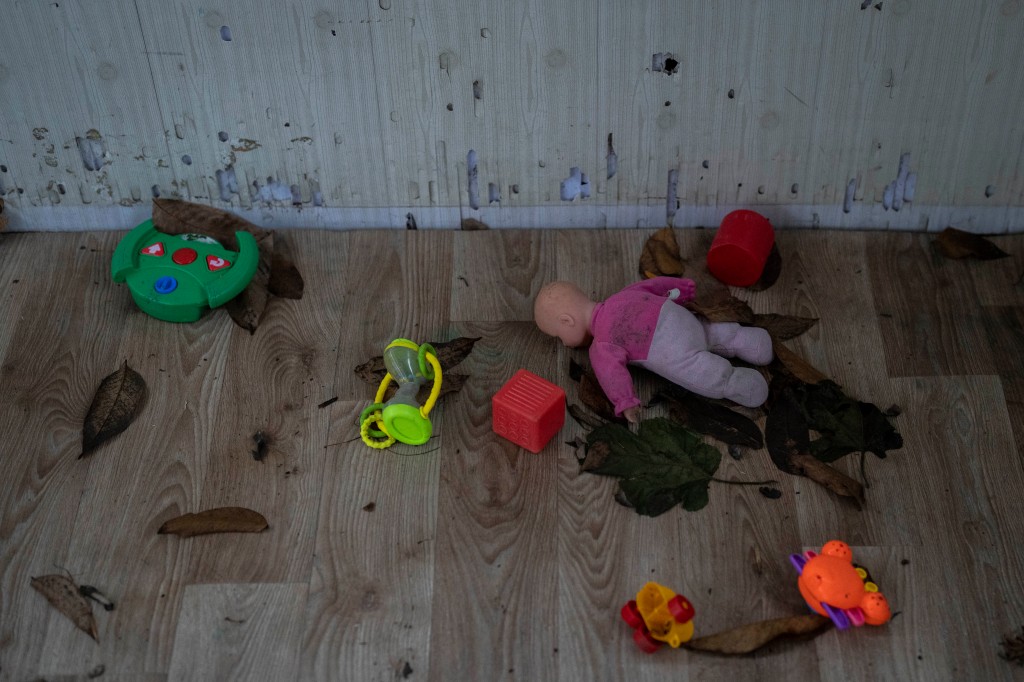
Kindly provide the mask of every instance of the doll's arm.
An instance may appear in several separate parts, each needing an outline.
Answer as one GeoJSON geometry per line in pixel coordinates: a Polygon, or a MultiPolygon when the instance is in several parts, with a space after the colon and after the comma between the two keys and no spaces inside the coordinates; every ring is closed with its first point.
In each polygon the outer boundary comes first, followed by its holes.
{"type": "Polygon", "coordinates": [[[648,293],[662,297],[666,297],[680,304],[690,301],[695,297],[696,284],[692,279],[672,277],[655,277],[632,285],[627,288],[648,293]]]}
{"type": "Polygon", "coordinates": [[[640,402],[634,391],[632,378],[627,367],[628,355],[625,349],[620,346],[606,342],[594,342],[590,348],[589,354],[594,372],[605,394],[614,406],[616,416],[620,416],[627,409],[638,406],[640,402]]]}

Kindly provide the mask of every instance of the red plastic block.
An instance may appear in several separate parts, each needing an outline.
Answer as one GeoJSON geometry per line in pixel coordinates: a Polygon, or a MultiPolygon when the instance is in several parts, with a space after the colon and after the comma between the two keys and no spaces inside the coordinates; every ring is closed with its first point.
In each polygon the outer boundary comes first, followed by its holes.
{"type": "Polygon", "coordinates": [[[526,370],[519,370],[492,398],[493,432],[534,453],[539,453],[565,423],[565,391],[559,387],[526,370]]]}

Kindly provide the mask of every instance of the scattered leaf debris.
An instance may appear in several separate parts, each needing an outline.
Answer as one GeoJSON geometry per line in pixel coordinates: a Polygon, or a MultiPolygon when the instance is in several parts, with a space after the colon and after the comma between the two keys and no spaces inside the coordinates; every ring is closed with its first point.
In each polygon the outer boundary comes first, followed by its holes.
{"type": "Polygon", "coordinates": [[[374,512],[376,507],[376,506],[375,502],[370,502],[362,507],[362,510],[366,512],[374,512]]]}
{"type": "Polygon", "coordinates": [[[173,534],[183,538],[206,534],[230,532],[260,532],[268,528],[268,521],[260,514],[250,509],[238,507],[221,507],[183,515],[167,521],[158,530],[158,534],[173,534]]]}
{"type": "Polygon", "coordinates": [[[269,440],[266,434],[262,431],[258,431],[253,434],[252,439],[255,444],[255,449],[251,451],[252,456],[255,461],[263,461],[267,454],[269,446],[269,440]]]}
{"type": "Polygon", "coordinates": [[[688,650],[727,655],[741,655],[750,653],[781,637],[799,637],[816,636],[832,625],[829,619],[817,614],[805,614],[803,615],[772,619],[740,626],[736,628],[711,635],[694,639],[682,645],[688,650]]]}
{"type": "Polygon", "coordinates": [[[681,277],[684,272],[684,265],[673,229],[669,226],[659,230],[645,242],[639,262],[639,274],[643,277],[648,279],[660,276],[668,276],[681,277]]]}
{"type": "Polygon", "coordinates": [[[765,497],[769,499],[778,499],[782,497],[782,492],[778,489],[767,486],[763,486],[759,488],[759,492],[765,497]]]}
{"type": "Polygon", "coordinates": [[[805,383],[812,384],[827,380],[828,377],[786,346],[773,338],[773,350],[775,358],[770,366],[775,372],[785,374],[805,383]]]}
{"type": "Polygon", "coordinates": [[[70,577],[58,573],[31,578],[31,584],[33,588],[45,597],[50,604],[75,624],[77,628],[89,635],[92,639],[98,642],[98,634],[96,624],[89,601],[81,594],[78,587],[70,577]]]}
{"type": "Polygon", "coordinates": [[[678,505],[689,511],[701,510],[708,502],[708,487],[720,463],[721,453],[715,448],[704,443],[698,435],[665,417],[641,421],[636,434],[620,424],[607,424],[592,431],[587,438],[587,454],[581,464],[581,471],[619,478],[619,491],[623,500],[641,515],[657,516],[678,505]]]}
{"type": "Polygon", "coordinates": [[[754,324],[755,316],[749,305],[732,294],[726,286],[698,286],[695,299],[686,303],[684,307],[695,313],[703,316],[711,322],[736,322],[742,324],[754,324]]]}
{"type": "Polygon", "coordinates": [[[947,226],[936,238],[933,243],[942,255],[950,259],[974,258],[981,260],[991,260],[1003,258],[1010,255],[982,236],[947,226]]]}
{"type": "MultiPolygon", "coordinates": [[[[475,344],[482,337],[460,337],[450,341],[431,343],[437,353],[437,357],[443,371],[443,378],[440,397],[459,392],[469,377],[465,374],[449,372],[450,368],[459,364],[471,353],[475,344]]],[[[355,367],[353,371],[360,379],[376,388],[381,382],[387,372],[382,355],[373,358],[355,367]]],[[[394,381],[385,395],[385,400],[389,399],[397,389],[394,381]]],[[[430,388],[429,384],[423,387],[420,397],[425,399],[425,393],[429,392],[430,388]]]]}
{"type": "Polygon", "coordinates": [[[224,306],[233,321],[238,325],[253,335],[259,324],[266,309],[269,296],[269,282],[272,263],[274,232],[264,231],[261,235],[257,236],[256,241],[259,251],[257,270],[249,284],[244,290],[224,306]]]}
{"type": "Polygon", "coordinates": [[[401,672],[403,679],[408,678],[413,673],[413,669],[408,661],[405,661],[401,672]]]}
{"type": "Polygon", "coordinates": [[[566,409],[572,418],[581,426],[585,428],[595,429],[603,426],[606,422],[595,415],[589,413],[577,404],[569,404],[566,409]]]}
{"type": "Polygon", "coordinates": [[[84,420],[81,458],[87,456],[103,443],[126,429],[134,420],[145,401],[147,390],[145,381],[136,371],[128,366],[127,359],[119,369],[103,379],[95,394],[84,420]]]}
{"type": "Polygon", "coordinates": [[[322,409],[338,401],[338,396],[334,396],[318,404],[318,409],[322,409]]]}

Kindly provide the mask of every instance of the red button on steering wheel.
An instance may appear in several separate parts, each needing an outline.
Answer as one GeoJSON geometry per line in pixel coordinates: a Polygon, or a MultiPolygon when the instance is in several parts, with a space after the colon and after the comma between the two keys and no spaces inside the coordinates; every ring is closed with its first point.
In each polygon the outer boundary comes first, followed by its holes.
{"type": "Polygon", "coordinates": [[[175,264],[186,265],[195,261],[197,257],[197,253],[194,249],[188,248],[181,248],[173,252],[172,259],[175,264]]]}

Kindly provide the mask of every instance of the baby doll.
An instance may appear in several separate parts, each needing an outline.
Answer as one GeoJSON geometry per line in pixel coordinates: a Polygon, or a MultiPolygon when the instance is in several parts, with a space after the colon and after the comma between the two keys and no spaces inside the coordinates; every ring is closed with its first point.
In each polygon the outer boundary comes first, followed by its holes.
{"type": "Polygon", "coordinates": [[[767,365],[773,357],[771,338],[765,329],[731,323],[713,323],[698,317],[681,305],[695,297],[695,284],[691,279],[656,277],[629,286],[602,302],[593,302],[575,284],[562,281],[548,283],[538,294],[534,308],[535,321],[542,332],[559,338],[567,347],[581,347],[591,342],[589,353],[592,366],[602,388],[614,407],[616,415],[623,415],[631,422],[638,422],[640,406],[627,365],[632,364],[643,367],[695,393],[712,398],[727,398],[747,407],[759,407],[768,397],[768,385],[760,372],[750,368],[734,367],[725,357],[736,357],[756,365],[767,365]]]}

